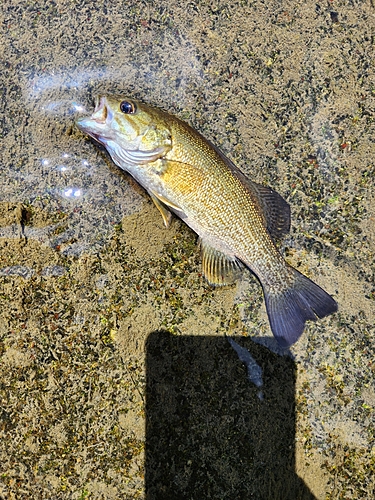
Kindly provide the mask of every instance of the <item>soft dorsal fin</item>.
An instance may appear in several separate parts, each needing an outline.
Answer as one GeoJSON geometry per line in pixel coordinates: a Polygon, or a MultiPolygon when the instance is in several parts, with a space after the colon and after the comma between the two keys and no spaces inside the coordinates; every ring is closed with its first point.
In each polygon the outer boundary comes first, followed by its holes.
{"type": "Polygon", "coordinates": [[[271,188],[253,182],[249,180],[244,176],[246,180],[246,184],[250,187],[257,198],[265,217],[267,228],[272,238],[280,239],[288,233],[290,229],[291,218],[290,211],[290,205],[285,201],[283,197],[271,188]]]}
{"type": "Polygon", "coordinates": [[[227,165],[232,172],[249,190],[254,195],[260,206],[265,220],[266,227],[272,238],[280,239],[287,234],[290,230],[291,215],[290,214],[290,206],[283,197],[271,188],[256,183],[248,179],[243,172],[212,143],[208,141],[212,147],[227,165]]]}
{"type": "Polygon", "coordinates": [[[243,272],[244,265],[233,256],[228,256],[215,248],[205,241],[200,239],[202,262],[202,270],[205,277],[210,284],[219,286],[232,284],[236,282],[243,272]]]}

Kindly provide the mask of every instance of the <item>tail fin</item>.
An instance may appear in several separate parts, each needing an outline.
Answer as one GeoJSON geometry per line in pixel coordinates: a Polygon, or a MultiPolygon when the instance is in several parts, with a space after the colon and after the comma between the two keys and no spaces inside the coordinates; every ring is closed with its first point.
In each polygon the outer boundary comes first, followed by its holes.
{"type": "Polygon", "coordinates": [[[278,342],[281,347],[288,347],[297,341],[304,329],[306,320],[315,321],[337,311],[337,303],[331,296],[316,284],[293,268],[294,278],[295,278],[292,286],[285,291],[278,293],[271,292],[264,288],[265,301],[270,324],[273,333],[278,342]]]}

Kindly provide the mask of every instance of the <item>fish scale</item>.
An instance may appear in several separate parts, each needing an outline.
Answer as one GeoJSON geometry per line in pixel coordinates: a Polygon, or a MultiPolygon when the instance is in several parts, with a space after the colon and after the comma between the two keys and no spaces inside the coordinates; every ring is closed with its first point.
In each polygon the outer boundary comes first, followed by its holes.
{"type": "Polygon", "coordinates": [[[299,339],[308,320],[315,321],[335,312],[338,304],[329,294],[301,273],[287,264],[274,243],[290,230],[290,207],[282,197],[270,188],[257,184],[246,177],[219,149],[186,123],[163,111],[127,97],[102,96],[97,98],[95,110],[91,117],[82,117],[77,120],[77,126],[107,149],[115,164],[132,175],[148,192],[161,213],[166,227],[170,222],[172,213],[178,216],[200,236],[203,273],[209,282],[215,285],[224,285],[234,283],[246,267],[256,275],[262,285],[271,329],[280,346],[287,348],[299,339]]]}
{"type": "Polygon", "coordinates": [[[284,279],[290,279],[290,274],[285,266],[280,264],[281,256],[277,251],[264,225],[264,219],[254,197],[232,173],[225,162],[213,149],[206,146],[203,139],[195,132],[195,141],[200,143],[194,151],[191,146],[192,140],[183,140],[187,135],[190,139],[190,128],[174,119],[170,119],[170,126],[175,145],[165,157],[184,164],[185,168],[175,169],[167,169],[163,175],[164,185],[168,187],[164,195],[173,194],[178,205],[186,207],[188,193],[193,192],[192,205],[189,209],[193,212],[195,218],[199,217],[199,223],[212,233],[216,228],[215,237],[225,239],[231,247],[235,247],[237,256],[255,272],[261,279],[280,284],[280,278],[276,273],[276,267],[279,273],[284,270],[284,279]],[[200,213],[197,215],[197,197],[200,203],[200,213]],[[268,273],[264,276],[263,268],[267,269],[268,273]],[[274,273],[269,272],[274,268],[274,273]],[[275,273],[276,279],[272,280],[275,273]],[[177,189],[183,185],[183,189],[177,189]]]}

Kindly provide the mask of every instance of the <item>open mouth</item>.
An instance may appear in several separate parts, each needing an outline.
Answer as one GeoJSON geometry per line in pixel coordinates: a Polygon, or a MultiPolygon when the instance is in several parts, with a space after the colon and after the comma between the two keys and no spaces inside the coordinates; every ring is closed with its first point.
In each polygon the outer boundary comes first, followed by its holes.
{"type": "Polygon", "coordinates": [[[92,114],[91,119],[99,123],[105,123],[107,119],[108,115],[108,109],[106,105],[106,100],[104,96],[97,96],[95,100],[95,107],[93,115],[92,114]]]}
{"type": "Polygon", "coordinates": [[[76,123],[81,130],[89,135],[95,139],[95,140],[100,141],[106,135],[106,131],[110,128],[110,123],[113,117],[113,115],[108,107],[105,96],[95,98],[95,108],[92,116],[79,118],[76,123]]]}

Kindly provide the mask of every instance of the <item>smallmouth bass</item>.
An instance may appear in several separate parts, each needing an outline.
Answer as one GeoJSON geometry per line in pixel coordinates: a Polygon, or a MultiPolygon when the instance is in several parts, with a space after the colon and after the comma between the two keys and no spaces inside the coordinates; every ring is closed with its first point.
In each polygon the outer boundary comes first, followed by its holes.
{"type": "Polygon", "coordinates": [[[315,321],[337,311],[337,303],[328,293],[298,271],[287,264],[273,242],[287,233],[290,228],[290,206],[275,190],[250,181],[223,153],[191,127],[177,118],[161,110],[126,97],[101,96],[97,98],[94,113],[89,117],[82,117],[77,120],[78,128],[104,146],[116,165],[132,175],[149,194],[163,217],[164,223],[168,228],[173,213],[179,217],[198,234],[201,246],[203,274],[212,285],[223,285],[235,283],[246,266],[256,275],[262,286],[271,329],[281,347],[288,347],[299,339],[303,331],[307,320],[315,321]]]}

